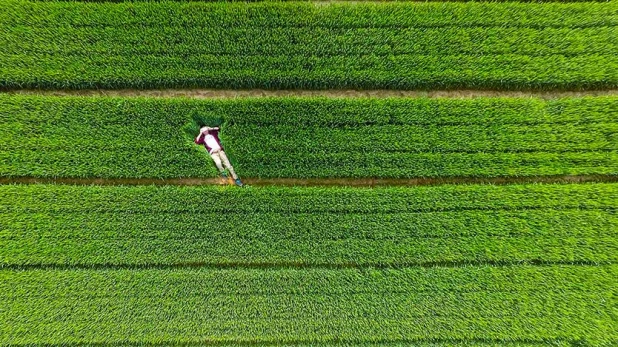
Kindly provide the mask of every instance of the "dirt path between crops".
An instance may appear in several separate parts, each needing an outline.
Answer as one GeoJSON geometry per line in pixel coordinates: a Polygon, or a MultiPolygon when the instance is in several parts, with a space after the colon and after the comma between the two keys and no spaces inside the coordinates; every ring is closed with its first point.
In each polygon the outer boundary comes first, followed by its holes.
{"type": "Polygon", "coordinates": [[[618,95],[618,89],[579,91],[502,91],[480,90],[434,90],[430,91],[416,90],[409,91],[395,90],[268,90],[262,89],[240,90],[196,89],[170,89],[150,90],[128,89],[110,90],[93,89],[89,90],[8,90],[2,92],[8,94],[33,95],[62,96],[98,96],[121,97],[179,98],[214,99],[260,97],[316,97],[339,98],[358,98],[363,97],[380,98],[403,97],[452,98],[501,97],[536,97],[546,99],[552,99],[566,97],[601,96],[618,95]]]}
{"type": "Polygon", "coordinates": [[[327,263],[274,261],[270,262],[191,262],[169,263],[140,263],[136,264],[126,263],[117,264],[103,263],[91,263],[85,264],[75,263],[71,264],[59,263],[35,264],[0,264],[0,269],[5,270],[89,270],[93,271],[102,270],[160,270],[201,268],[212,269],[268,269],[272,270],[297,269],[329,269],[333,270],[344,269],[365,269],[369,268],[380,269],[425,268],[437,268],[482,267],[486,266],[497,267],[510,267],[533,266],[539,267],[568,266],[595,266],[611,264],[611,262],[596,262],[583,260],[573,261],[551,261],[532,259],[530,260],[519,260],[515,261],[501,260],[496,261],[492,260],[432,261],[399,262],[395,263],[363,263],[347,262],[327,263]]]}
{"type": "MultiPolygon", "coordinates": [[[[467,184],[485,184],[498,185],[532,183],[574,183],[597,182],[618,182],[618,175],[563,175],[557,176],[511,177],[480,178],[470,177],[438,178],[387,179],[377,178],[325,178],[307,179],[285,178],[243,178],[244,183],[251,186],[298,186],[307,187],[312,186],[321,187],[343,186],[354,187],[412,186],[467,184]]],[[[145,178],[67,178],[1,177],[0,184],[58,184],[81,185],[105,185],[109,186],[120,185],[166,185],[189,186],[214,185],[233,185],[232,180],[224,180],[217,178],[175,178],[167,179],[145,178]]]]}

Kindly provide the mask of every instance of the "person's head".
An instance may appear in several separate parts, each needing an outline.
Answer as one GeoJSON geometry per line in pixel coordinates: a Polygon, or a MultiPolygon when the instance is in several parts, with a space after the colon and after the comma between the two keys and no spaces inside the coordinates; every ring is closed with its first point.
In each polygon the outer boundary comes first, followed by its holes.
{"type": "Polygon", "coordinates": [[[200,133],[208,134],[208,129],[210,129],[206,126],[204,126],[200,128],[200,133]]]}

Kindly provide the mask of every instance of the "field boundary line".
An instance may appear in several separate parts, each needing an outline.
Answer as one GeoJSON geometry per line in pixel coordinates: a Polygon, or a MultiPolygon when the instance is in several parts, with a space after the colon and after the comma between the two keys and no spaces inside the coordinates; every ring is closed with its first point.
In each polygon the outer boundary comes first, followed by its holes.
{"type": "MultiPolygon", "coordinates": [[[[547,184],[556,183],[609,183],[618,182],[618,174],[614,175],[569,175],[547,176],[513,177],[492,177],[488,178],[476,177],[415,178],[390,179],[386,178],[310,178],[306,179],[296,178],[242,178],[245,183],[252,186],[275,186],[328,187],[344,186],[351,187],[418,186],[477,184],[502,185],[514,184],[541,183],[547,184]]],[[[231,185],[230,181],[217,178],[169,178],[165,179],[151,178],[49,178],[27,177],[0,177],[0,184],[4,185],[11,184],[51,184],[74,185],[94,185],[109,186],[132,185],[158,185],[193,186],[216,185],[231,185]]]]}
{"type": "MultiPolygon", "coordinates": [[[[322,340],[319,344],[326,344],[329,346],[343,346],[358,345],[362,346],[393,345],[399,346],[402,344],[426,344],[433,347],[437,344],[463,344],[472,343],[476,345],[486,345],[491,346],[502,345],[506,347],[513,346],[522,346],[527,345],[531,346],[548,345],[565,342],[573,346],[580,346],[579,342],[574,340],[558,339],[531,339],[527,338],[513,339],[471,338],[467,339],[463,338],[444,339],[436,338],[407,338],[360,340],[344,339],[335,338],[330,340],[322,340]]],[[[288,339],[282,340],[273,340],[266,339],[254,340],[242,339],[238,340],[230,339],[223,340],[199,339],[187,341],[185,340],[179,341],[175,340],[155,341],[136,341],[88,342],[87,345],[104,347],[121,345],[128,346],[244,346],[312,346],[316,345],[316,340],[292,340],[288,339]]],[[[75,342],[64,342],[60,343],[12,343],[11,346],[83,346],[85,343],[75,342]]]]}
{"type": "Polygon", "coordinates": [[[450,98],[460,99],[488,97],[523,98],[533,98],[552,99],[570,97],[610,96],[618,96],[618,89],[570,91],[507,91],[463,89],[459,90],[358,90],[349,89],[311,90],[276,90],[256,89],[240,90],[230,89],[117,89],[50,90],[42,89],[38,90],[28,89],[12,90],[0,90],[1,94],[19,95],[57,96],[62,97],[71,96],[94,97],[119,97],[176,98],[209,99],[252,98],[277,97],[314,97],[337,98],[450,98]]]}
{"type": "Polygon", "coordinates": [[[391,269],[424,268],[498,267],[533,266],[539,267],[564,266],[607,266],[617,264],[612,261],[597,262],[588,260],[572,261],[551,261],[535,259],[528,260],[474,261],[469,260],[463,261],[427,261],[392,263],[357,263],[351,262],[329,263],[289,262],[226,262],[222,263],[210,262],[190,262],[168,263],[109,264],[103,263],[81,264],[0,264],[0,271],[9,270],[99,270],[158,270],[191,269],[234,270],[256,269],[271,270],[298,269],[334,270],[355,269],[391,269]]]}
{"type": "MultiPolygon", "coordinates": [[[[294,1],[304,3],[311,3],[316,5],[339,4],[361,4],[365,3],[382,4],[401,2],[403,0],[285,0],[288,1],[294,1]]],[[[591,3],[606,2],[609,0],[545,0],[549,3],[555,2],[576,3],[591,3]]],[[[405,0],[405,2],[434,2],[438,3],[445,2],[473,2],[473,0],[405,0]]],[[[88,2],[103,2],[122,3],[134,1],[135,0],[68,0],[70,1],[87,3],[88,2]]],[[[538,2],[538,0],[494,0],[497,2],[509,3],[514,2],[538,2]]],[[[207,3],[220,1],[218,0],[189,0],[192,2],[202,2],[207,3]]],[[[251,0],[248,2],[268,2],[273,0],[251,0]]],[[[229,0],[229,2],[247,2],[247,0],[229,0]]],[[[50,0],[30,0],[33,2],[47,2],[50,0]]],[[[173,2],[183,2],[187,0],[170,0],[173,2]]]]}

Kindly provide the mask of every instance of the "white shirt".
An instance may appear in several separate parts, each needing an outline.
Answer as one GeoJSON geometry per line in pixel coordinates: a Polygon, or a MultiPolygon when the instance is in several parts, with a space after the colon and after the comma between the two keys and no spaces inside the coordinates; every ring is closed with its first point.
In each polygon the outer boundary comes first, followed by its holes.
{"type": "Polygon", "coordinates": [[[221,150],[221,146],[219,144],[216,140],[214,136],[210,134],[206,134],[208,135],[205,135],[204,140],[205,144],[210,148],[210,152],[208,153],[212,154],[214,152],[221,150]]]}

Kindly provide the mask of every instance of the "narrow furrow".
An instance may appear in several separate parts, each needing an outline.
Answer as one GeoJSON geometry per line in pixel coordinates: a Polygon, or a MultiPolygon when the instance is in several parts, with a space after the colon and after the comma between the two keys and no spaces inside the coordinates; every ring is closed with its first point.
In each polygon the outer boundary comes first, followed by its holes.
{"type": "Polygon", "coordinates": [[[274,262],[201,262],[171,263],[127,264],[99,263],[75,264],[46,263],[14,264],[0,263],[0,271],[107,271],[130,270],[187,270],[191,269],[222,270],[295,270],[301,271],[312,270],[338,270],[351,269],[366,270],[370,269],[383,270],[399,270],[409,268],[424,268],[428,269],[441,268],[460,268],[465,269],[471,267],[488,267],[495,268],[529,266],[540,267],[570,266],[590,267],[605,266],[618,264],[617,260],[609,262],[581,261],[549,261],[534,259],[529,260],[505,261],[444,261],[422,262],[400,262],[396,264],[376,263],[335,263],[331,262],[317,263],[293,262],[288,261],[274,262]]]}
{"type": "MultiPolygon", "coordinates": [[[[424,186],[470,184],[481,184],[500,185],[534,183],[583,183],[592,182],[603,183],[618,182],[618,175],[559,175],[555,176],[517,177],[461,177],[397,179],[373,178],[313,178],[309,179],[291,178],[260,178],[242,177],[245,183],[252,186],[275,186],[334,187],[338,186],[349,187],[377,187],[400,186],[424,186]]],[[[218,178],[167,178],[163,179],[149,178],[68,178],[58,177],[54,178],[34,177],[0,177],[0,184],[4,185],[11,184],[47,184],[118,186],[130,185],[185,186],[222,185],[233,185],[231,181],[218,178]]]]}
{"type": "Polygon", "coordinates": [[[618,95],[618,89],[581,90],[575,91],[511,91],[467,89],[453,90],[392,90],[388,89],[368,90],[345,89],[303,90],[294,89],[286,90],[254,89],[188,89],[184,88],[166,89],[85,89],[76,90],[54,89],[0,89],[0,93],[8,95],[29,95],[67,97],[81,96],[86,97],[114,97],[131,98],[135,97],[164,98],[218,99],[274,97],[310,97],[343,98],[414,98],[422,97],[431,98],[465,99],[474,98],[538,98],[547,100],[571,97],[585,97],[614,96],[618,95]]]}

